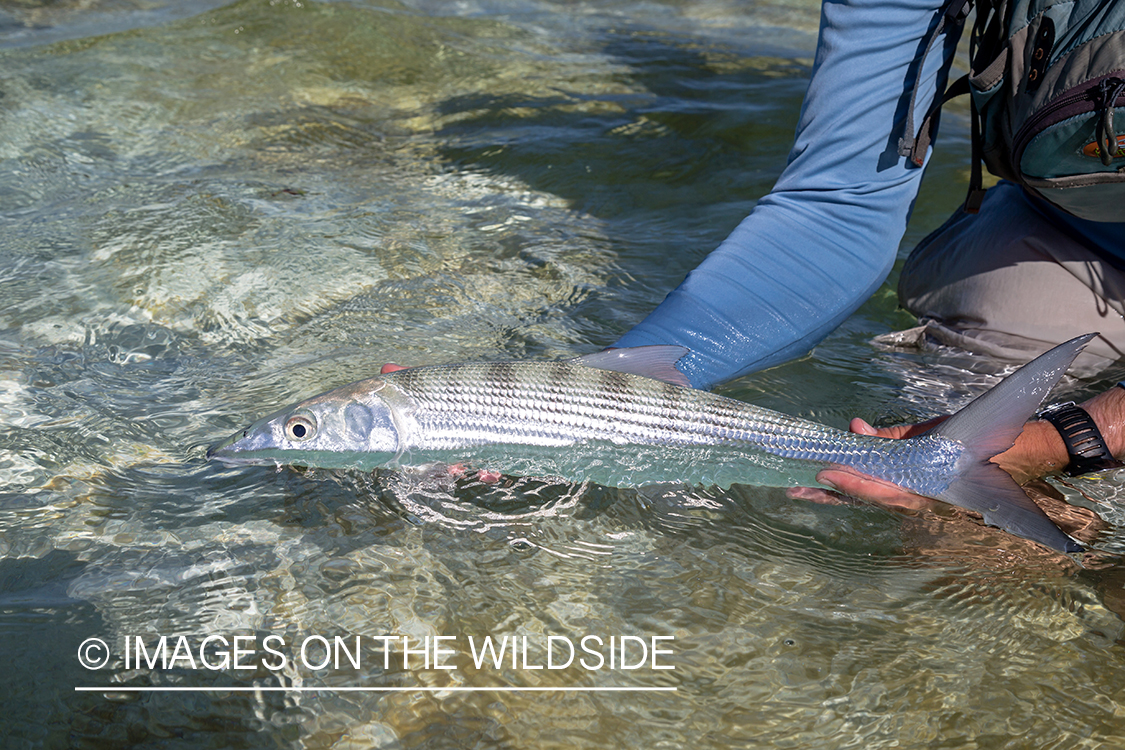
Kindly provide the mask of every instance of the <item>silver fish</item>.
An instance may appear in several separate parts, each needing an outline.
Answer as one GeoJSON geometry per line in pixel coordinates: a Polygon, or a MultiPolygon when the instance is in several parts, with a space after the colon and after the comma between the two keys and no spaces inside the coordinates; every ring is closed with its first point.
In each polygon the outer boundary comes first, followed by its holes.
{"type": "Polygon", "coordinates": [[[988,459],[1008,449],[1029,418],[1094,333],[1064,343],[1035,359],[926,434],[902,441],[853,434],[690,387],[674,364],[687,351],[680,347],[660,346],[610,350],[567,361],[478,363],[426,366],[398,371],[337,388],[267,416],[208,451],[208,456],[230,463],[272,463],[335,468],[393,462],[408,453],[412,461],[428,453],[497,445],[532,446],[560,449],[585,443],[667,447],[726,446],[828,465],[842,465],[924,495],[982,514],[987,523],[1062,552],[1078,552],[1084,548],[1059,529],[1007,474],[988,459]]]}

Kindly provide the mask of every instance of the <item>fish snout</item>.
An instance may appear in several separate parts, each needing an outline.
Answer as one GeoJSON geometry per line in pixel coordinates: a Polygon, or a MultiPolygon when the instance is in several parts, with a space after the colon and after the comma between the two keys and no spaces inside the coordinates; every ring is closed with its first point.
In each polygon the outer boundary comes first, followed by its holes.
{"type": "Polygon", "coordinates": [[[205,457],[209,460],[217,459],[223,461],[234,457],[238,453],[227,450],[241,440],[246,439],[250,430],[243,430],[236,433],[227,439],[208,447],[205,457]]]}

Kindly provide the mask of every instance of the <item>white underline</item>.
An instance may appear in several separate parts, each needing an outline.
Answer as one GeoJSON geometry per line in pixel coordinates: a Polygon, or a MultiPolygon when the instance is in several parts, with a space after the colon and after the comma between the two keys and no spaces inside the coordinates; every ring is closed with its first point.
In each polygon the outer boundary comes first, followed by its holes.
{"type": "Polygon", "coordinates": [[[101,687],[77,686],[75,692],[104,692],[108,693],[123,692],[304,692],[323,691],[346,692],[554,692],[676,692],[678,687],[477,687],[364,687],[354,686],[332,687],[325,686],[299,687],[266,686],[258,687],[184,687],[180,686],[156,687],[105,686],[101,687]]]}

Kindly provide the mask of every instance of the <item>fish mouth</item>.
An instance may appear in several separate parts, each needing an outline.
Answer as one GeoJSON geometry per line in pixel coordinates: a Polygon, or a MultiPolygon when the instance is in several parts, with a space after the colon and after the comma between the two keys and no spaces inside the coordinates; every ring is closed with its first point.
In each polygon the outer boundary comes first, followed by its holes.
{"type": "Polygon", "coordinates": [[[206,452],[206,460],[217,460],[225,462],[231,462],[232,456],[224,452],[227,443],[221,443],[209,447],[206,452]]]}
{"type": "Polygon", "coordinates": [[[206,458],[209,460],[218,460],[230,464],[241,464],[250,462],[247,457],[237,450],[234,451],[228,450],[239,442],[247,438],[249,431],[241,431],[226,439],[209,447],[206,452],[206,458]]]}
{"type": "Polygon", "coordinates": [[[235,455],[231,454],[225,450],[232,442],[228,440],[209,447],[206,452],[206,459],[220,461],[228,464],[241,462],[235,455]]]}
{"type": "Polygon", "coordinates": [[[222,460],[227,457],[222,452],[226,447],[230,445],[231,440],[228,440],[209,446],[206,452],[206,459],[209,460],[217,459],[222,460]]]}
{"type": "Polygon", "coordinates": [[[243,452],[231,452],[225,449],[230,445],[230,441],[214,445],[206,451],[206,458],[224,464],[234,466],[259,465],[275,465],[279,463],[276,459],[249,455],[243,452]]]}

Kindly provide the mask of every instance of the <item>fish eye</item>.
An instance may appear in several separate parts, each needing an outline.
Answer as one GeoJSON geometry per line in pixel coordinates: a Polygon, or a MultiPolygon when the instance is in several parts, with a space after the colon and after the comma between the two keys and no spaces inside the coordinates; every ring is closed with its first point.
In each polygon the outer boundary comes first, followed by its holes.
{"type": "Polygon", "coordinates": [[[300,415],[296,415],[289,418],[285,425],[285,434],[288,439],[294,441],[304,441],[312,438],[316,433],[316,425],[314,421],[306,416],[300,415]]]}

